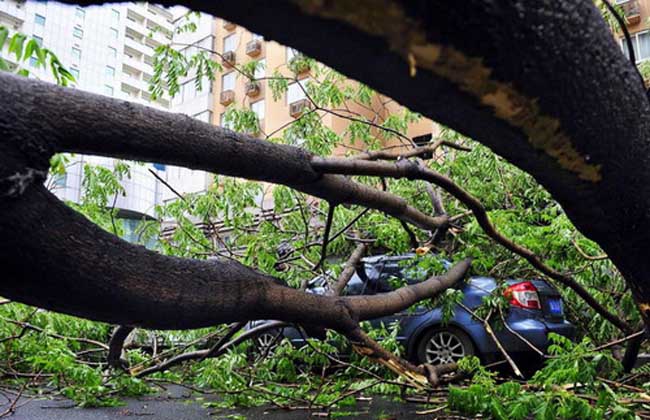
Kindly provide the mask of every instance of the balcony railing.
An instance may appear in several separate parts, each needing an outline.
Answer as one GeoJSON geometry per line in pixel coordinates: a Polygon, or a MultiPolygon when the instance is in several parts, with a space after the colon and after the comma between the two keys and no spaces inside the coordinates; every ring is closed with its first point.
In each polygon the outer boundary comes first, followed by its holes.
{"type": "Polygon", "coordinates": [[[249,41],[246,45],[246,54],[252,57],[254,57],[260,55],[262,50],[262,44],[260,40],[256,39],[249,41]]]}
{"type": "Polygon", "coordinates": [[[233,102],[235,97],[235,92],[232,90],[225,90],[220,93],[220,103],[225,106],[226,106],[233,102]]]}
{"type": "Polygon", "coordinates": [[[255,97],[259,95],[261,92],[261,88],[259,83],[255,81],[248,81],[245,86],[245,91],[247,96],[251,97],[255,97]]]}
{"type": "Polygon", "coordinates": [[[227,51],[222,54],[222,63],[225,68],[231,68],[235,66],[236,62],[236,56],[235,51],[227,51]]]}
{"type": "Polygon", "coordinates": [[[289,104],[289,112],[292,117],[296,118],[300,116],[307,109],[309,109],[310,105],[310,104],[309,100],[305,99],[301,99],[296,101],[289,104]]]}
{"type": "Polygon", "coordinates": [[[619,4],[623,11],[624,16],[628,25],[635,25],[639,23],[641,19],[641,16],[639,2],[638,0],[630,0],[619,4]]]}

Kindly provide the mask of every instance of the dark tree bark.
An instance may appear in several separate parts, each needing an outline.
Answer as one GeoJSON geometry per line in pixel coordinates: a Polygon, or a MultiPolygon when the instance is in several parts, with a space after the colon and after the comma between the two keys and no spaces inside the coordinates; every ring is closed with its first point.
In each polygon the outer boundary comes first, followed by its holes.
{"type": "MultiPolygon", "coordinates": [[[[510,0],[492,1],[301,0],[200,2],[191,0],[181,3],[242,24],[264,36],[292,46],[400,101],[404,104],[483,143],[535,177],[558,200],[578,229],[601,245],[629,283],[642,312],[650,311],[650,261],[647,242],[650,229],[650,107],[637,72],[623,56],[592,0],[564,2],[510,0]]],[[[148,111],[143,107],[2,76],[0,87],[4,103],[0,116],[0,261],[8,272],[0,293],[20,301],[106,321],[159,328],[185,328],[239,320],[231,315],[245,307],[250,315],[290,320],[309,315],[320,320],[350,319],[348,308],[355,301],[354,314],[377,316],[377,303],[348,300],[313,301],[333,298],[305,296],[243,266],[226,262],[204,263],[162,257],[124,243],[94,228],[33,183],[42,180],[52,151],[73,151],[171,163],[225,174],[285,184],[334,203],[347,202],[373,207],[425,228],[446,223],[413,210],[401,199],[333,176],[320,175],[309,165],[309,157],[288,147],[249,144],[234,135],[190,120],[148,111]],[[98,268],[111,274],[102,279],[95,278],[98,268]]],[[[335,322],[325,326],[341,329],[345,326],[335,322]]]]}

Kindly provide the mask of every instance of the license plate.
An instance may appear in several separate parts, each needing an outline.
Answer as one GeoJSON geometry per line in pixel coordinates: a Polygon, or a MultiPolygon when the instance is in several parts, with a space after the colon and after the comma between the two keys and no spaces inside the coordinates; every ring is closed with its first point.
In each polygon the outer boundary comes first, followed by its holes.
{"type": "Polygon", "coordinates": [[[549,299],[548,301],[551,314],[555,314],[559,315],[562,314],[562,303],[561,299],[557,298],[555,299],[549,299]]]}

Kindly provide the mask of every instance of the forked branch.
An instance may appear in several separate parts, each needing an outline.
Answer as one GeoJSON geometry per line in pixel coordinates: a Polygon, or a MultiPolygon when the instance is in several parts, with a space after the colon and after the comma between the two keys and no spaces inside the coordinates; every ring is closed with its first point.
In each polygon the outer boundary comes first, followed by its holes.
{"type": "Polygon", "coordinates": [[[510,251],[524,258],[537,270],[551,278],[570,288],[575,292],[600,315],[625,333],[631,333],[632,329],[625,320],[610,312],[599,302],[580,284],[570,276],[553,269],[547,265],[536,255],[530,250],[512,241],[500,233],[491,222],[483,204],[475,197],[447,177],[428,168],[419,165],[415,162],[402,160],[395,163],[345,159],[339,158],[328,158],[314,157],[311,162],[314,168],[325,173],[332,173],[350,175],[380,176],[385,177],[416,179],[427,181],[439,186],[457,199],[471,210],[480,226],[489,237],[510,251]]]}

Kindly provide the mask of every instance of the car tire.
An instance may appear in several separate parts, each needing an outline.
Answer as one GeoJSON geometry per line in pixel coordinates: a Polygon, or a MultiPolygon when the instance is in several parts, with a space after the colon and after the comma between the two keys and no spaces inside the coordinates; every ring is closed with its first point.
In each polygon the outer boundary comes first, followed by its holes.
{"type": "Polygon", "coordinates": [[[475,355],[476,351],[473,343],[470,337],[466,333],[456,328],[448,327],[442,328],[434,328],[429,330],[424,333],[418,343],[416,356],[418,363],[422,364],[427,363],[435,365],[440,364],[456,362],[463,357],[475,355]]]}

